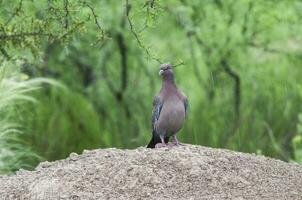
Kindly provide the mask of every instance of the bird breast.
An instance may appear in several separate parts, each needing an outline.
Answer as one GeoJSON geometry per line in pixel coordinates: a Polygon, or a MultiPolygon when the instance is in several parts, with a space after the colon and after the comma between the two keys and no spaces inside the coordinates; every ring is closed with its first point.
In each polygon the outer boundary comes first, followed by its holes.
{"type": "Polygon", "coordinates": [[[178,98],[174,100],[166,101],[163,105],[159,119],[156,125],[156,131],[161,134],[166,134],[170,135],[177,132],[178,131],[182,128],[185,117],[185,110],[183,102],[179,99],[178,98]]]}

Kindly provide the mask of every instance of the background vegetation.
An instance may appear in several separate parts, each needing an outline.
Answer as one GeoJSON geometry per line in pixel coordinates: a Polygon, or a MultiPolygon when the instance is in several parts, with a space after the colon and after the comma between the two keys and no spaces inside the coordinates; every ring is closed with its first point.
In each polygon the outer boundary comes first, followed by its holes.
{"type": "Polygon", "coordinates": [[[0,0],[0,172],[5,173],[22,168],[33,168],[40,160],[54,160],[66,157],[71,152],[80,152],[85,149],[112,147],[129,148],[146,145],[150,137],[150,125],[152,98],[160,88],[161,82],[157,75],[160,63],[167,62],[177,65],[175,72],[178,85],[189,96],[190,106],[190,117],[178,137],[182,142],[257,153],[289,161],[302,162],[302,116],[301,112],[302,88],[302,26],[302,2],[298,0],[202,0],[126,0],[122,1],[72,0],[20,0],[16,1],[0,0]]]}

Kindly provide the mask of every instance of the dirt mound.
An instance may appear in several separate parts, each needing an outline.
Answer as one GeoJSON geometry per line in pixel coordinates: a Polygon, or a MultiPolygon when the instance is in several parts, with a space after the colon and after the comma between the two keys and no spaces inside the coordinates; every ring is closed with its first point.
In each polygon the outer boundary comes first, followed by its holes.
{"type": "Polygon", "coordinates": [[[182,147],[155,149],[140,148],[133,150],[103,149],[84,151],[82,155],[72,153],[67,159],[54,162],[43,162],[33,171],[19,170],[16,175],[0,177],[0,199],[49,199],[53,200],[58,199],[164,199],[291,199],[302,199],[302,165],[291,164],[261,156],[241,153],[218,149],[214,149],[197,146],[186,145],[182,147]]]}

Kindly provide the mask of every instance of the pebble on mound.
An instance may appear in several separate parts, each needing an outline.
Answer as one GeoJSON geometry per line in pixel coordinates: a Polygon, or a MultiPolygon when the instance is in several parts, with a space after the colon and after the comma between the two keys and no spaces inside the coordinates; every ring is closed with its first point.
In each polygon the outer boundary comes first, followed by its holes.
{"type": "Polygon", "coordinates": [[[274,199],[302,199],[302,166],[297,164],[291,164],[265,157],[219,149],[206,148],[199,146],[186,145],[181,147],[154,149],[139,148],[134,150],[100,149],[89,151],[84,151],[82,155],[72,154],[66,159],[53,162],[43,162],[33,171],[19,170],[16,175],[0,177],[0,199],[49,199],[53,200],[58,199],[167,199],[274,199]]]}

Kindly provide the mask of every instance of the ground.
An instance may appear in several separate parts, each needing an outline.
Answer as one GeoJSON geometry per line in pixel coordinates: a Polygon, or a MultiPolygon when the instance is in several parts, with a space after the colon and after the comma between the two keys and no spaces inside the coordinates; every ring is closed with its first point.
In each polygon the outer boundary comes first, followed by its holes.
{"type": "Polygon", "coordinates": [[[59,199],[157,199],[264,199],[302,199],[302,166],[297,164],[291,164],[265,157],[219,149],[215,149],[198,146],[186,145],[182,147],[154,149],[147,149],[142,147],[132,150],[108,149],[100,149],[89,151],[85,151],[80,155],[73,153],[66,159],[53,162],[43,162],[33,171],[19,170],[16,175],[8,176],[0,176],[0,199],[48,199],[52,200],[59,199]]]}

